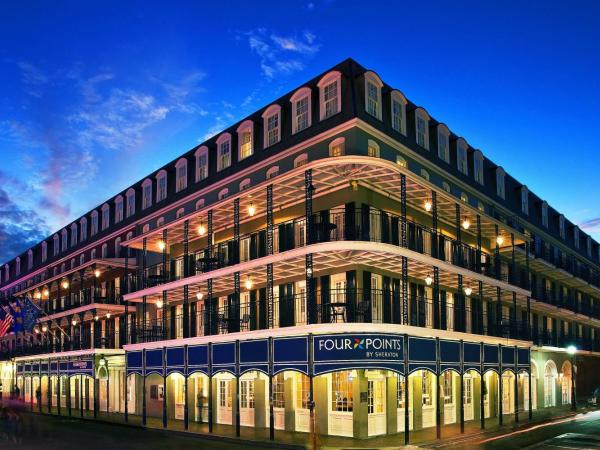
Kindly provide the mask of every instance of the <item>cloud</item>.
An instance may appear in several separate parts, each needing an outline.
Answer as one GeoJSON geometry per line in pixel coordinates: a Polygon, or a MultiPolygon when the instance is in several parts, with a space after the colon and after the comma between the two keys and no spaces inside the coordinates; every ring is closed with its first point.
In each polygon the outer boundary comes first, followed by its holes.
{"type": "Polygon", "coordinates": [[[590,233],[600,233],[600,217],[596,218],[590,219],[580,223],[579,227],[583,230],[590,233]]]}
{"type": "Polygon", "coordinates": [[[264,75],[268,78],[272,78],[279,74],[288,74],[305,69],[303,59],[315,55],[320,49],[320,45],[316,43],[316,37],[311,31],[304,31],[300,37],[296,36],[285,36],[275,33],[270,33],[266,28],[260,28],[244,33],[248,40],[248,44],[251,51],[259,57],[261,70],[264,75]]]}

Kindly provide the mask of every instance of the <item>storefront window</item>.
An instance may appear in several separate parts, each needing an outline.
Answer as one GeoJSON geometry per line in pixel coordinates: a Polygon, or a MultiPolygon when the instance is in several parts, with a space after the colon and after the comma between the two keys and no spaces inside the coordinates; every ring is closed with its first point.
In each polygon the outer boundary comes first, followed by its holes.
{"type": "Polygon", "coordinates": [[[284,374],[280,373],[273,377],[273,402],[274,402],[273,406],[276,408],[285,408],[285,396],[284,389],[285,385],[284,374]]]}
{"type": "Polygon", "coordinates": [[[398,376],[397,381],[397,408],[402,410],[405,406],[405,397],[406,393],[405,392],[406,385],[404,377],[400,376],[398,376]]]}
{"type": "Polygon", "coordinates": [[[451,372],[448,371],[443,374],[443,384],[444,404],[446,405],[453,404],[453,377],[451,372]]]}
{"type": "Polygon", "coordinates": [[[297,377],[296,388],[296,393],[297,409],[309,409],[310,393],[310,382],[309,377],[303,374],[299,374],[297,377]]]}
{"type": "Polygon", "coordinates": [[[352,371],[342,371],[332,373],[332,411],[343,412],[353,412],[353,388],[352,371]]]}
{"type": "Polygon", "coordinates": [[[422,371],[422,400],[424,406],[432,406],[432,390],[433,392],[432,385],[432,374],[427,371],[422,371]]]}

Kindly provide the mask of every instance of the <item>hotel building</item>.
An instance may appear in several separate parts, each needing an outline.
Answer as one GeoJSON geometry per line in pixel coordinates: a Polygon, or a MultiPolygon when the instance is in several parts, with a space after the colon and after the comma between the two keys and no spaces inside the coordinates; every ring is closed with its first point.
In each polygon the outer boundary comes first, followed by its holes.
{"type": "Polygon", "coordinates": [[[283,433],[314,433],[357,438],[396,434],[406,442],[428,430],[439,437],[446,428],[532,419],[537,410],[574,406],[575,393],[586,397],[600,380],[600,245],[480,151],[372,72],[350,58],[173,160],[1,267],[0,290],[3,296],[30,296],[45,311],[32,335],[10,334],[1,340],[3,392],[17,394],[36,411],[92,417],[109,417],[137,424],[214,432],[214,426],[238,435],[244,427],[259,428],[276,440],[283,433]]]}

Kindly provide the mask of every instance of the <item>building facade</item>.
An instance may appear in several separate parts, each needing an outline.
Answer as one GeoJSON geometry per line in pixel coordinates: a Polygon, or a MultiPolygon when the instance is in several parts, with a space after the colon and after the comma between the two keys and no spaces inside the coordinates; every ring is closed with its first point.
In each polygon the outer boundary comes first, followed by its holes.
{"type": "Polygon", "coordinates": [[[242,426],[266,429],[276,440],[278,430],[360,438],[401,433],[408,442],[411,431],[430,430],[439,436],[445,426],[529,418],[538,409],[572,405],[575,393],[585,397],[600,380],[600,245],[477,150],[373,73],[349,59],[192,149],[3,266],[0,287],[3,296],[30,296],[45,311],[32,335],[7,335],[1,342],[3,357],[3,392],[12,392],[43,412],[119,415],[125,421],[190,427],[193,423],[230,426],[239,435],[242,426]],[[572,367],[576,357],[577,383],[572,367]]]}

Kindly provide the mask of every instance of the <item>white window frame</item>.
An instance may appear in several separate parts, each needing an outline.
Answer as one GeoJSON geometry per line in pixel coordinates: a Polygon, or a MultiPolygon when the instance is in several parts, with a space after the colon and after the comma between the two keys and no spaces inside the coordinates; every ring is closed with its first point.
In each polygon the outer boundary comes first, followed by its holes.
{"type": "Polygon", "coordinates": [[[90,236],[93,236],[98,233],[98,214],[97,210],[93,210],[91,214],[91,223],[90,236]]]}
{"type": "Polygon", "coordinates": [[[308,163],[308,155],[305,153],[303,153],[295,158],[293,163],[294,167],[295,168],[300,167],[308,163]]]}
{"type": "Polygon", "coordinates": [[[45,262],[47,259],[47,254],[48,256],[47,249],[47,242],[45,241],[43,242],[42,243],[41,258],[42,262],[45,262]]]}
{"type": "Polygon", "coordinates": [[[239,190],[240,192],[245,190],[249,188],[251,184],[251,182],[250,178],[246,178],[240,182],[239,186],[239,190]]]}
{"type": "Polygon", "coordinates": [[[415,139],[418,145],[425,149],[429,150],[429,124],[430,118],[427,112],[422,108],[417,108],[415,111],[415,139]],[[424,130],[420,130],[420,124],[423,123],[424,130]],[[420,136],[423,135],[423,142],[420,142],[420,136]]]}
{"type": "Polygon", "coordinates": [[[544,227],[548,228],[548,203],[545,201],[543,201],[541,205],[541,215],[542,223],[544,227]]]}
{"type": "Polygon", "coordinates": [[[319,116],[321,121],[332,117],[341,112],[341,73],[338,71],[332,71],[322,77],[317,85],[319,89],[319,116]],[[336,84],[335,111],[326,115],[325,92],[326,88],[335,82],[336,84]]]}
{"type": "Polygon", "coordinates": [[[468,176],[469,175],[468,166],[468,144],[463,138],[459,138],[456,143],[457,165],[457,169],[462,173],[468,176]]]}
{"type": "Polygon", "coordinates": [[[295,92],[290,99],[292,112],[292,134],[295,134],[306,129],[310,128],[312,124],[312,92],[310,88],[306,87],[302,87],[295,92]],[[307,100],[307,108],[305,112],[306,116],[306,125],[303,127],[299,127],[298,103],[304,100],[307,100]]]}
{"type": "Polygon", "coordinates": [[[343,137],[339,137],[330,142],[329,147],[329,155],[330,157],[334,157],[343,156],[345,153],[345,138],[343,137]]]}
{"type": "Polygon", "coordinates": [[[380,147],[378,143],[373,140],[369,139],[368,142],[367,148],[367,152],[368,156],[378,158],[380,157],[380,147]]]}
{"type": "Polygon", "coordinates": [[[135,213],[135,190],[131,187],[126,193],[126,216],[127,218],[133,216],[135,213]]]}
{"type": "Polygon", "coordinates": [[[74,247],[78,242],[78,227],[77,223],[72,223],[71,226],[71,240],[70,238],[71,243],[71,247],[74,247]]]}
{"type": "Polygon", "coordinates": [[[254,154],[254,123],[250,120],[246,120],[240,124],[236,131],[238,136],[238,162],[254,154]],[[244,142],[245,138],[249,135],[249,142],[244,142]],[[249,153],[244,155],[244,153],[249,149],[249,153]]]}
{"type": "Polygon", "coordinates": [[[391,91],[390,113],[392,128],[397,131],[406,136],[406,106],[408,102],[403,94],[396,90],[391,91]],[[400,105],[400,126],[398,127],[397,115],[394,111],[394,107],[395,103],[400,105]]]}
{"type": "Polygon", "coordinates": [[[157,203],[167,198],[167,194],[168,184],[168,179],[166,170],[162,169],[157,173],[156,177],[156,187],[157,185],[156,194],[156,201],[157,203]]]}
{"type": "Polygon", "coordinates": [[[451,162],[450,161],[450,152],[449,139],[450,133],[448,128],[443,124],[439,124],[437,128],[438,157],[447,163],[451,162]]]}
{"type": "Polygon", "coordinates": [[[580,234],[578,226],[574,226],[573,229],[573,235],[574,245],[576,249],[579,249],[580,247],[580,234]]]}
{"type": "Polygon", "coordinates": [[[188,184],[188,163],[187,158],[180,158],[175,165],[176,171],[176,193],[186,189],[188,184]]]}
{"type": "Polygon", "coordinates": [[[21,262],[20,257],[17,257],[15,261],[15,272],[16,276],[19,276],[21,272],[21,262]]]}
{"type": "Polygon", "coordinates": [[[373,72],[370,71],[365,73],[364,80],[364,91],[365,111],[370,115],[380,120],[382,119],[382,91],[383,83],[379,77],[373,72]],[[370,105],[371,96],[370,95],[369,87],[373,85],[375,96],[373,100],[375,102],[373,110],[371,110],[370,105]]]}
{"type": "Polygon", "coordinates": [[[521,187],[521,193],[520,191],[521,199],[520,198],[521,205],[521,210],[524,214],[528,215],[529,213],[529,192],[527,186],[526,187],[525,185],[521,187]]]}
{"type": "Polygon", "coordinates": [[[228,197],[229,196],[229,192],[228,188],[223,188],[223,189],[219,191],[218,196],[218,200],[222,200],[228,197]]]}
{"type": "Polygon", "coordinates": [[[53,256],[55,256],[59,254],[60,250],[60,238],[58,234],[55,234],[53,237],[53,256]]]}
{"type": "Polygon", "coordinates": [[[503,168],[501,167],[497,167],[496,170],[496,193],[500,198],[505,199],[506,192],[505,177],[505,172],[503,168]]]}
{"type": "Polygon", "coordinates": [[[68,233],[67,229],[63,229],[62,231],[61,229],[61,251],[65,252],[68,248],[68,233]]]}
{"type": "Polygon", "coordinates": [[[231,135],[228,133],[222,133],[218,138],[216,142],[217,148],[217,172],[224,170],[232,165],[231,135]]]}
{"type": "Polygon", "coordinates": [[[115,199],[114,201],[115,207],[115,212],[114,223],[118,223],[122,221],[124,217],[123,210],[123,199],[122,195],[118,195],[115,199]]]}
{"type": "Polygon", "coordinates": [[[279,174],[279,166],[271,166],[266,172],[266,180],[271,179],[275,177],[279,174]]]}
{"type": "Polygon", "coordinates": [[[152,180],[148,178],[147,177],[142,184],[142,210],[144,210],[152,206],[152,180]]]}
{"type": "Polygon", "coordinates": [[[484,186],[483,158],[484,160],[483,155],[481,151],[475,150],[473,156],[473,175],[476,182],[484,186]]]}
{"type": "Polygon", "coordinates": [[[209,158],[208,147],[204,146],[200,146],[195,152],[195,165],[196,169],[195,180],[197,182],[204,180],[208,177],[209,169],[209,158]],[[205,163],[201,165],[201,163],[204,156],[205,163]]]}
{"type": "Polygon", "coordinates": [[[101,228],[103,230],[107,229],[110,225],[110,209],[109,205],[105,203],[105,204],[102,205],[101,209],[102,213],[101,228]]]}
{"type": "Polygon", "coordinates": [[[268,148],[280,142],[281,138],[281,106],[277,104],[273,104],[268,107],[262,114],[263,124],[263,148],[268,148]],[[270,132],[276,129],[269,130],[269,120],[275,116],[277,117],[276,138],[272,143],[269,139],[270,132]]]}

